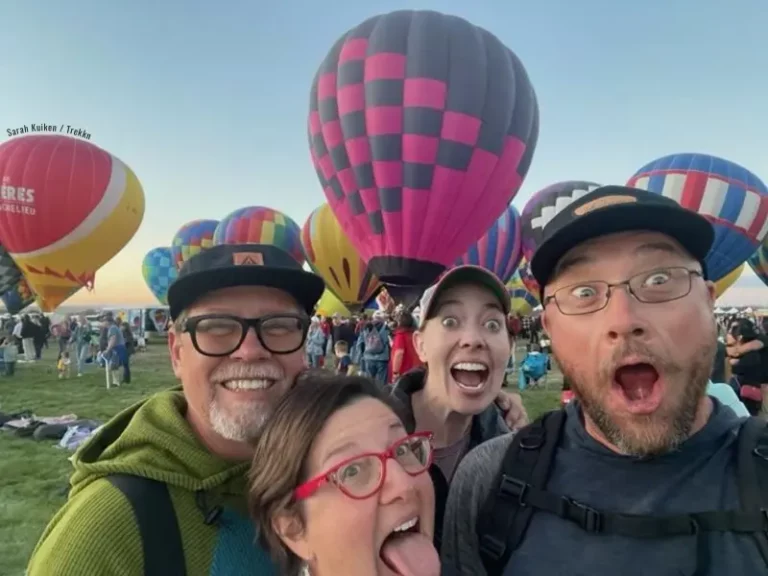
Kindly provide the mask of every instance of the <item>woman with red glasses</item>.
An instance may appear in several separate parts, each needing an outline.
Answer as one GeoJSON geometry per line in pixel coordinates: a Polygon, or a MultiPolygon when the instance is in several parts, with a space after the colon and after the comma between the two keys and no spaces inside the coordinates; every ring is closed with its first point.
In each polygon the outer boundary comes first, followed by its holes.
{"type": "Polygon", "coordinates": [[[432,462],[431,434],[423,432],[408,435],[395,403],[384,391],[368,378],[307,373],[283,398],[264,428],[256,445],[249,487],[249,511],[256,522],[261,541],[271,551],[281,575],[344,576],[439,576],[439,560],[433,544],[435,506],[433,489],[428,470],[432,462]]]}

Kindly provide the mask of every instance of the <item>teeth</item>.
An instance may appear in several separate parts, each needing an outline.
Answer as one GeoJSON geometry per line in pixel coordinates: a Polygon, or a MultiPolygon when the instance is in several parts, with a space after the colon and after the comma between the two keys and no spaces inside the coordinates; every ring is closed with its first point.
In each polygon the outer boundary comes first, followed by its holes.
{"type": "Polygon", "coordinates": [[[412,528],[416,525],[418,520],[417,518],[414,518],[402,524],[394,529],[393,532],[403,532],[408,530],[412,528]]]}
{"type": "Polygon", "coordinates": [[[486,365],[481,363],[471,362],[461,362],[453,365],[453,369],[465,371],[487,371],[488,369],[486,365]]]}
{"type": "Polygon", "coordinates": [[[272,384],[274,380],[262,379],[252,379],[248,380],[229,380],[224,383],[224,387],[230,390],[260,390],[269,388],[272,384]]]}

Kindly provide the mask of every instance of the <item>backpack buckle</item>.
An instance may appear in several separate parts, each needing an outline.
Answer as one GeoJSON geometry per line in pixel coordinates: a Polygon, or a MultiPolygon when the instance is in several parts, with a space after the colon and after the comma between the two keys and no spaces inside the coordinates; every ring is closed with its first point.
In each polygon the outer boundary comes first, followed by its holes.
{"type": "Polygon", "coordinates": [[[479,547],[482,554],[496,561],[500,560],[503,556],[506,546],[506,542],[503,542],[490,535],[486,534],[480,540],[479,547]]]}
{"type": "Polygon", "coordinates": [[[564,515],[566,517],[570,516],[584,531],[592,533],[598,533],[602,531],[603,525],[603,518],[602,513],[586,505],[574,500],[567,498],[563,498],[566,511],[564,515]]]}
{"type": "Polygon", "coordinates": [[[504,498],[511,499],[517,499],[520,507],[524,507],[527,505],[524,500],[528,488],[528,484],[516,478],[504,475],[501,482],[500,489],[500,493],[504,498]]]}

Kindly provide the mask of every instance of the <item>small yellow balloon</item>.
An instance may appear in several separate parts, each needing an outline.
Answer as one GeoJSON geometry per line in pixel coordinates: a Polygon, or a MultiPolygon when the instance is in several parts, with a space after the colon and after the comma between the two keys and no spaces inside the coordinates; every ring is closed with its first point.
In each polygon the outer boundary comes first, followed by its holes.
{"type": "Polygon", "coordinates": [[[740,277],[745,267],[745,263],[742,264],[722,278],[715,283],[716,294],[717,298],[721,297],[727,289],[731,287],[740,277]]]}
{"type": "Polygon", "coordinates": [[[317,305],[316,312],[317,315],[325,317],[329,317],[337,314],[343,317],[350,317],[351,313],[344,305],[331,291],[326,289],[323,294],[317,305]]]}

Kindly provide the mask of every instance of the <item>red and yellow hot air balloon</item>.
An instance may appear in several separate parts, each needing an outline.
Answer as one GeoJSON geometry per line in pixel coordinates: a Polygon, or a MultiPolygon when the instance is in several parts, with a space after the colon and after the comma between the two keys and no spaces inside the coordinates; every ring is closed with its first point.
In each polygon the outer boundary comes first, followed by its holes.
{"type": "Polygon", "coordinates": [[[329,289],[350,310],[359,311],[380,287],[379,281],[371,275],[366,265],[341,228],[329,205],[323,204],[311,213],[301,230],[301,238],[308,263],[315,273],[321,276],[329,289]]]}
{"type": "Polygon", "coordinates": [[[0,241],[23,273],[44,311],[51,311],[82,287],[93,288],[96,271],[121,250],[137,231],[144,215],[144,194],[138,179],[128,166],[111,154],[86,141],[66,136],[46,134],[24,136],[7,141],[0,146],[0,241]]]}

